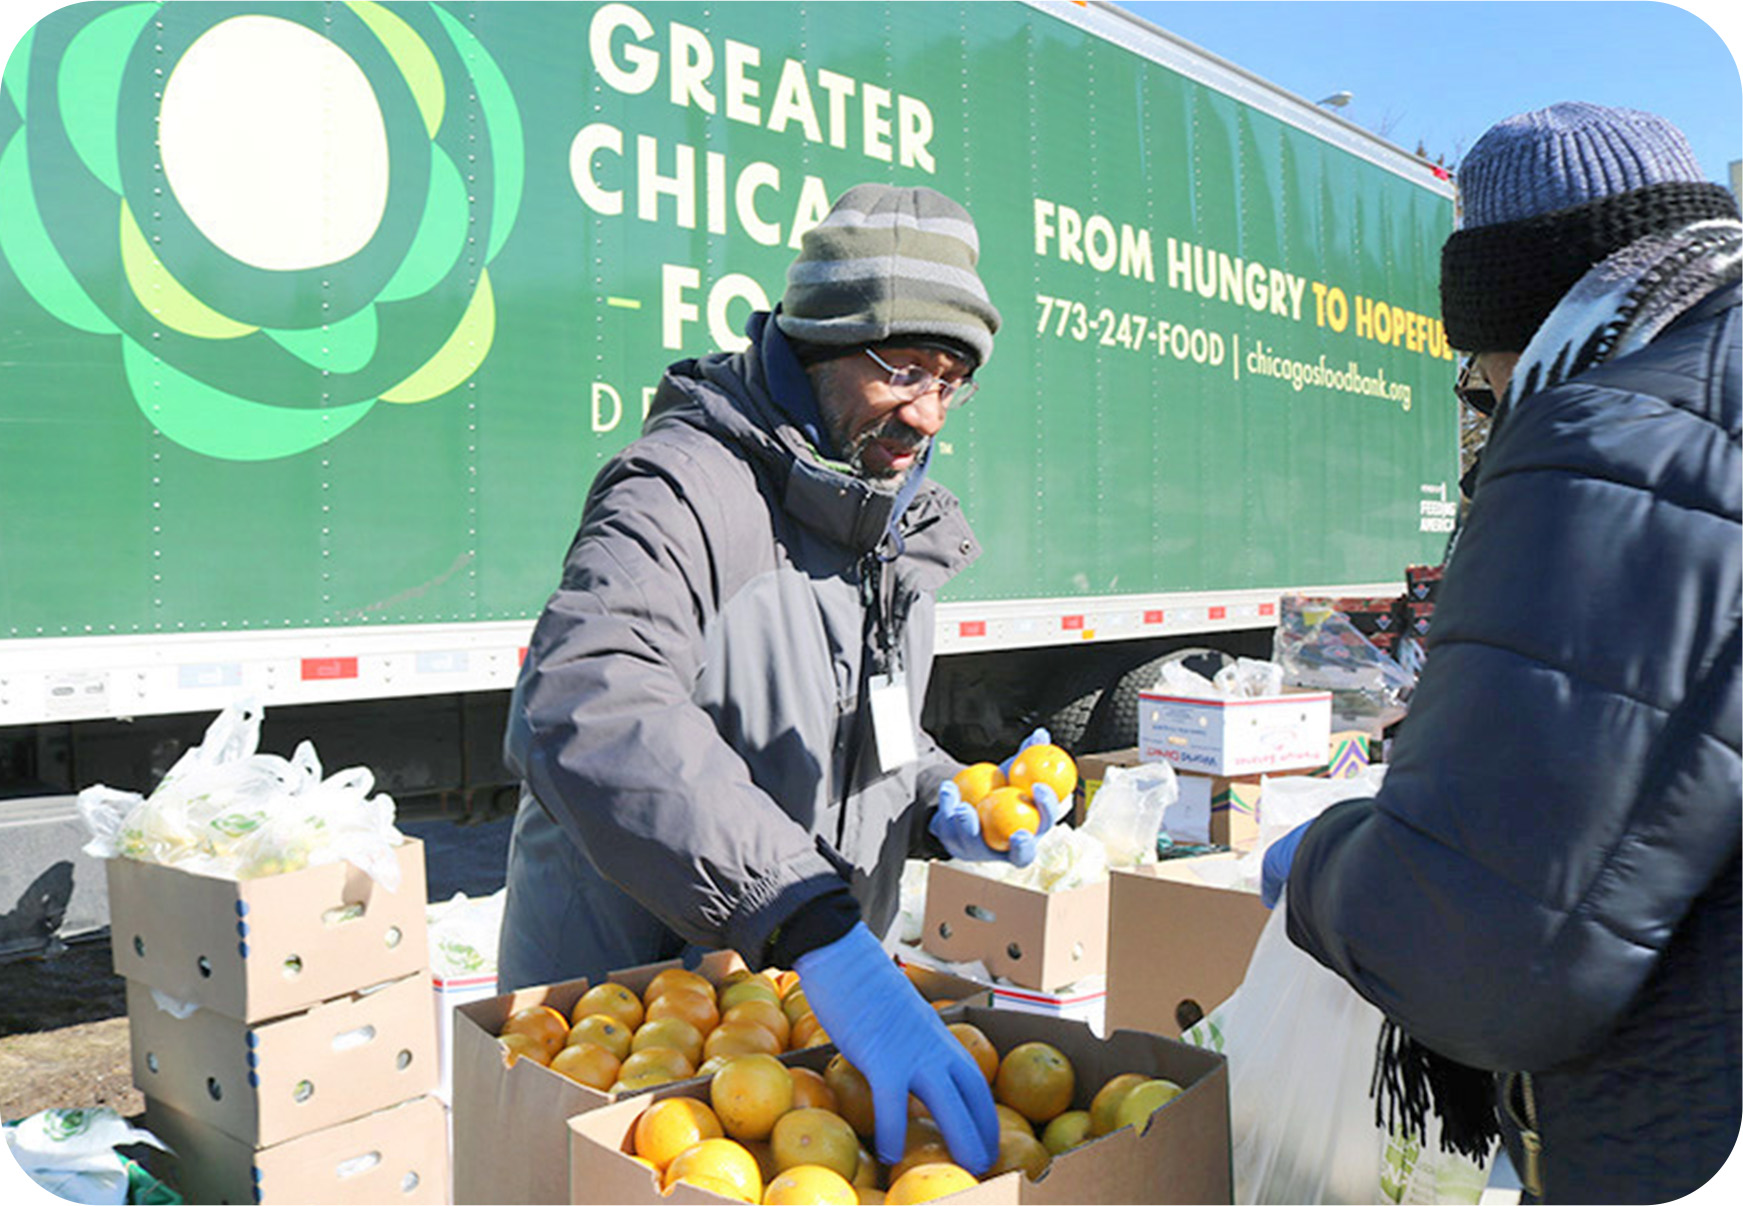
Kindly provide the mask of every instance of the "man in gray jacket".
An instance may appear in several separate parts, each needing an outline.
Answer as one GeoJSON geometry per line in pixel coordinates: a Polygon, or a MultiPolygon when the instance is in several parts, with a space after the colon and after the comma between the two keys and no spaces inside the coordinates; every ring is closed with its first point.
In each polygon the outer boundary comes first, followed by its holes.
{"type": "MultiPolygon", "coordinates": [[[[989,358],[1000,319],[977,274],[978,234],[966,210],[934,190],[869,184],[850,189],[804,240],[780,307],[751,317],[746,350],[674,363],[658,387],[642,436],[606,465],[594,482],[558,588],[537,625],[511,709],[506,753],[525,783],[512,841],[499,967],[503,989],[558,981],[680,956],[687,949],[736,949],[751,966],[795,967],[820,1024],[874,1087],[880,1156],[893,1163],[901,1151],[910,1091],[926,1102],[960,1164],[984,1171],[997,1147],[997,1122],[984,1077],[879,945],[897,910],[902,863],[931,837],[957,857],[995,858],[949,780],[960,767],[917,726],[933,655],[934,592],[979,554],[955,497],[924,475],[933,436],[977,388],[971,374],[989,358]]],[[[1034,856],[1026,835],[1009,854],[1019,864],[1034,856]]]]}

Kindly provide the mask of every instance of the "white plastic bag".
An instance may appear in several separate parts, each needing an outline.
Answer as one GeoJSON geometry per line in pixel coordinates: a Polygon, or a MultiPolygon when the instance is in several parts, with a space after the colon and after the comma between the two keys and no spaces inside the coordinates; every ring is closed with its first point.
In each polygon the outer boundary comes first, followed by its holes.
{"type": "Polygon", "coordinates": [[[1379,792],[1386,770],[1385,764],[1374,764],[1349,777],[1332,779],[1301,775],[1263,777],[1260,799],[1258,836],[1253,845],[1238,861],[1238,882],[1249,890],[1258,892],[1261,882],[1263,856],[1271,843],[1286,835],[1301,824],[1312,820],[1333,804],[1352,799],[1371,798],[1379,792]]]}
{"type": "Polygon", "coordinates": [[[97,1206],[116,1206],[127,1201],[129,1185],[128,1169],[115,1147],[141,1143],[168,1150],[151,1132],[129,1125],[114,1109],[103,1107],[91,1109],[50,1109],[33,1114],[3,1128],[6,1148],[31,1180],[60,1199],[97,1206]]]}
{"type": "Polygon", "coordinates": [[[369,796],[375,780],[367,768],[353,767],[323,779],[320,761],[309,741],[298,744],[291,759],[256,752],[263,710],[255,700],[243,700],[224,710],[210,725],[201,744],[186,751],[147,798],[98,784],[81,791],[77,806],[92,837],[83,850],[96,857],[126,857],[225,878],[246,879],[344,860],[357,865],[390,891],[397,890],[400,870],[394,850],[404,840],[394,826],[395,804],[386,793],[369,796]]]}
{"type": "Polygon", "coordinates": [[[1105,847],[1109,867],[1131,867],[1158,861],[1158,839],[1168,807],[1179,799],[1179,786],[1172,767],[1163,761],[1128,767],[1110,767],[1092,800],[1081,831],[1105,847]]]}
{"type": "Polygon", "coordinates": [[[1232,1155],[1236,1203],[1477,1203],[1487,1183],[1487,1172],[1467,1157],[1440,1151],[1438,1119],[1429,1115],[1425,1142],[1392,1135],[1379,1125],[1370,1091],[1381,1015],[1342,980],[1292,943],[1286,934],[1286,903],[1280,903],[1260,936],[1242,985],[1229,999],[1183,1035],[1185,1041],[1223,1052],[1228,1057],[1232,1155]]]}

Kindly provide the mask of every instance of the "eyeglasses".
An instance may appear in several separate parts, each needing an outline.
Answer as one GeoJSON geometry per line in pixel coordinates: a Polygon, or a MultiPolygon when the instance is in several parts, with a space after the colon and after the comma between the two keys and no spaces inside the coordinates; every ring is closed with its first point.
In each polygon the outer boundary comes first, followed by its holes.
{"type": "Polygon", "coordinates": [[[980,384],[971,378],[948,380],[937,376],[917,365],[893,366],[887,363],[869,347],[864,352],[880,367],[889,373],[888,385],[895,397],[904,404],[916,401],[936,388],[939,394],[940,404],[945,411],[963,407],[978,390],[980,384]]]}
{"type": "Polygon", "coordinates": [[[1484,416],[1491,416],[1498,402],[1492,387],[1474,355],[1464,360],[1454,386],[1454,392],[1461,401],[1484,416]]]}

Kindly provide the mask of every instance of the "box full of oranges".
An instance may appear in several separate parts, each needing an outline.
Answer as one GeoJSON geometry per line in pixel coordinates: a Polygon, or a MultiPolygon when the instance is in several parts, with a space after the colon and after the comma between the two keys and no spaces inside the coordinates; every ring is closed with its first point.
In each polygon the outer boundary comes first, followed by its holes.
{"type": "Polygon", "coordinates": [[[880,1201],[893,1204],[934,1200],[964,1203],[1225,1202],[1232,1196],[1226,1065],[1220,1056],[1157,1036],[1122,1030],[1102,1041],[1080,1022],[967,1006],[955,1014],[952,1030],[982,1065],[1000,1116],[1000,1147],[993,1169],[978,1179],[956,1163],[931,1117],[911,1105],[905,1149],[897,1163],[886,1165],[873,1154],[875,1121],[864,1076],[836,1052],[818,1073],[757,1055],[732,1057],[709,1078],[674,1083],[569,1119],[570,1202],[646,1204],[719,1202],[794,1203],[880,1201]]]}
{"type": "MultiPolygon", "coordinates": [[[[814,1062],[828,1051],[829,1039],[809,1009],[795,972],[750,972],[735,952],[710,953],[692,970],[671,961],[612,972],[596,985],[582,979],[500,995],[455,1009],[453,1045],[453,1112],[455,1201],[467,1202],[565,1203],[570,1193],[566,1120],[624,1097],[708,1076],[730,1055],[761,1054],[783,1063],[814,1062]]],[[[924,997],[947,1005],[987,998],[978,985],[940,974],[929,978],[909,977],[924,997]]]]}

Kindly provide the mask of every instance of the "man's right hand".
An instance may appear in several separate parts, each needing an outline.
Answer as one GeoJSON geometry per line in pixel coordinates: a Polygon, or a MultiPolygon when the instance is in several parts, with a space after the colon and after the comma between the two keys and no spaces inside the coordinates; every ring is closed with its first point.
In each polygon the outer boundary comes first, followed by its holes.
{"type": "Polygon", "coordinates": [[[987,1171],[997,1154],[999,1125],[990,1088],[978,1064],[904,975],[862,922],[839,940],[801,955],[794,964],[807,999],[819,1022],[845,1058],[864,1075],[871,1088],[876,1122],[875,1152],[881,1161],[892,1166],[902,1159],[908,1126],[908,1097],[911,1092],[927,1106],[956,1162],[978,1177],[987,1171]]]}

